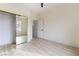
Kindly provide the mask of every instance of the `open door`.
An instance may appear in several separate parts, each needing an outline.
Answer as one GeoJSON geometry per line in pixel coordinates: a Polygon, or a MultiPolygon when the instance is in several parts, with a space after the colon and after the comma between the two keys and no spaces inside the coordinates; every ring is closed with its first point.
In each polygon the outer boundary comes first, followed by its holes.
{"type": "Polygon", "coordinates": [[[38,20],[34,20],[33,23],[33,37],[36,38],[37,38],[37,34],[38,28],[38,20]]]}

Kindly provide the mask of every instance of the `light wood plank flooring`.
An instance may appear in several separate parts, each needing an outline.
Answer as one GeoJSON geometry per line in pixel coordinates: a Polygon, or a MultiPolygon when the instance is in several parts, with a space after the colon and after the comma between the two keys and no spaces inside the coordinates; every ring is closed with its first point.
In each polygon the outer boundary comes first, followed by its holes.
{"type": "Polygon", "coordinates": [[[35,38],[37,39],[33,39],[31,42],[18,45],[15,47],[15,45],[10,45],[2,47],[0,47],[0,56],[78,56],[79,54],[79,48],[75,48],[68,46],[57,43],[49,41],[42,39],[35,38]]]}

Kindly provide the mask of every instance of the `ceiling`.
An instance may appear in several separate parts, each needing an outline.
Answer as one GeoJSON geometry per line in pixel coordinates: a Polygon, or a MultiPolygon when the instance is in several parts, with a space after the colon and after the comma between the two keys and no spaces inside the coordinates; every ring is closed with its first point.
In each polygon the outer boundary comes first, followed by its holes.
{"type": "Polygon", "coordinates": [[[25,4],[22,4],[20,5],[26,7],[30,10],[36,12],[43,12],[52,8],[56,7],[58,4],[52,3],[44,3],[42,8],[41,6],[41,3],[29,3],[25,4]]]}
{"type": "Polygon", "coordinates": [[[42,12],[46,11],[50,9],[58,6],[60,4],[56,3],[44,3],[44,7],[42,9],[41,4],[42,3],[2,3],[1,5],[0,3],[0,7],[2,5],[3,6],[4,5],[9,7],[10,8],[17,8],[26,9],[27,11],[27,9],[32,11],[35,12],[39,13],[42,12]]]}

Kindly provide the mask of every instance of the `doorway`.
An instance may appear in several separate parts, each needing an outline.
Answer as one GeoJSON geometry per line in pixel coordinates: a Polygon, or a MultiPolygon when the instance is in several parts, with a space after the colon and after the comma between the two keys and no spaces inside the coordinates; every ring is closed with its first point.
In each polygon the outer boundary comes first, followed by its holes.
{"type": "Polygon", "coordinates": [[[34,20],[33,23],[33,38],[37,38],[38,34],[37,36],[38,31],[37,33],[38,29],[38,20],[34,20]]]}

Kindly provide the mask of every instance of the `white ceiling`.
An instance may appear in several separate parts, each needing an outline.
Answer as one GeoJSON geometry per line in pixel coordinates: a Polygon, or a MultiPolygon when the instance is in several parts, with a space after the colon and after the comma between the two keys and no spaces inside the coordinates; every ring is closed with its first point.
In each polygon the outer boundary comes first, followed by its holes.
{"type": "Polygon", "coordinates": [[[55,3],[44,3],[44,7],[42,9],[41,4],[42,3],[3,3],[1,4],[0,2],[0,7],[2,5],[3,7],[3,5],[9,8],[17,8],[21,9],[30,10],[34,12],[39,12],[37,13],[43,12],[50,9],[58,6],[58,5],[62,5],[61,4],[55,3]]]}
{"type": "Polygon", "coordinates": [[[26,4],[22,4],[20,5],[25,7],[24,8],[26,7],[30,10],[36,12],[43,12],[49,9],[56,7],[58,4],[52,3],[44,3],[43,9],[41,6],[41,3],[28,3],[26,4]]]}
{"type": "MultiPolygon", "coordinates": [[[[16,7],[17,9],[17,7],[26,9],[30,10],[34,12],[43,12],[49,9],[56,7],[56,6],[60,4],[54,3],[44,3],[44,7],[42,9],[41,4],[42,3],[2,3],[10,7],[16,7]]],[[[1,5],[1,4],[0,3],[0,5],[1,5]]]]}

